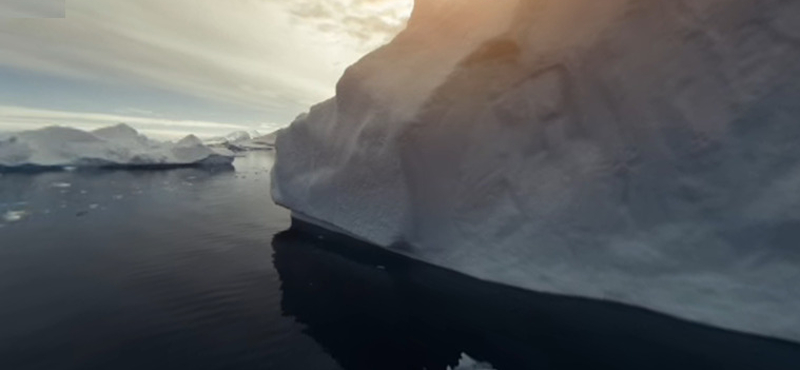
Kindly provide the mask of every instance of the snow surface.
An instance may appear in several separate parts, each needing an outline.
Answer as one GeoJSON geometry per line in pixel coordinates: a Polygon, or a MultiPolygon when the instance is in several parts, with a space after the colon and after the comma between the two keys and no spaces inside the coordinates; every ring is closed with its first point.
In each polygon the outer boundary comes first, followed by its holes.
{"type": "Polygon", "coordinates": [[[175,143],[158,142],[147,138],[125,124],[120,124],[88,132],[72,128],[55,126],[36,130],[3,135],[0,139],[0,168],[43,167],[126,167],[192,165],[223,165],[232,163],[233,153],[223,149],[213,149],[205,145],[197,138],[191,135],[175,143]]]}
{"type": "Polygon", "coordinates": [[[337,96],[312,108],[279,134],[272,186],[272,197],[299,217],[401,253],[480,278],[534,290],[622,302],[725,328],[800,341],[800,71],[800,6],[795,2],[774,0],[608,1],[580,0],[547,1],[507,0],[438,1],[418,1],[407,31],[349,68],[337,85],[337,96]]]}

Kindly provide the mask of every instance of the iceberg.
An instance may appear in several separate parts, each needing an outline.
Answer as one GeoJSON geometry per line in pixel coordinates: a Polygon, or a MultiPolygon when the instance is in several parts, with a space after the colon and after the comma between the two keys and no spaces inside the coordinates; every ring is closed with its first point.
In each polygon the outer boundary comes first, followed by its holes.
{"type": "Polygon", "coordinates": [[[205,141],[205,143],[214,148],[223,148],[236,153],[251,151],[266,151],[274,149],[275,139],[277,135],[277,131],[262,136],[258,131],[237,131],[222,137],[216,137],[205,141]]]}
{"type": "MultiPolygon", "coordinates": [[[[454,368],[452,370],[494,370],[494,368],[489,364],[478,362],[467,355],[463,354],[459,361],[459,364],[454,368]]],[[[451,370],[449,366],[447,370],[451,370]]]]}
{"type": "Polygon", "coordinates": [[[151,140],[128,125],[120,124],[88,132],[73,128],[54,126],[36,130],[4,134],[0,139],[0,170],[100,167],[135,168],[160,168],[186,166],[209,166],[230,165],[234,157],[230,151],[207,147],[197,137],[190,135],[175,143],[151,140]]]}
{"type": "Polygon", "coordinates": [[[800,63],[800,3],[774,0],[646,1],[418,0],[407,28],[389,43],[349,67],[337,85],[335,97],[311,108],[278,134],[272,184],[273,200],[292,211],[294,217],[424,261],[482,279],[532,290],[625,303],[721,328],[800,342],[800,63]]]}

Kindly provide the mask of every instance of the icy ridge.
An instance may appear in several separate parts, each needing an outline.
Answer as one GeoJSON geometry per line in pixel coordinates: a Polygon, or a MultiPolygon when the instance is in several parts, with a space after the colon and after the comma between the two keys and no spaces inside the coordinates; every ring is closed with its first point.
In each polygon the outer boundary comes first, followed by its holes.
{"type": "Polygon", "coordinates": [[[223,165],[233,163],[233,153],[223,149],[213,149],[205,145],[197,138],[191,135],[176,143],[160,142],[149,139],[129,126],[121,124],[89,132],[67,127],[52,126],[41,129],[7,134],[0,138],[0,168],[116,167],[148,167],[194,165],[223,165]]]}
{"type": "Polygon", "coordinates": [[[337,97],[317,105],[278,135],[272,197],[291,210],[383,247],[481,278],[534,290],[623,302],[729,329],[800,341],[800,204],[800,63],[800,6],[798,2],[737,0],[671,1],[510,0],[436,1],[419,1],[407,29],[391,42],[350,67],[337,85],[337,97]]]}

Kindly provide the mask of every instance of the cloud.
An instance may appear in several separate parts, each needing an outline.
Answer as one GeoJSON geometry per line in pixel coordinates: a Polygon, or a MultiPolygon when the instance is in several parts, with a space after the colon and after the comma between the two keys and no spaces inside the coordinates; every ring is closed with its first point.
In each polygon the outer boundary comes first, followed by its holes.
{"type": "Polygon", "coordinates": [[[69,0],[66,19],[45,20],[37,19],[0,21],[0,65],[63,77],[99,81],[103,83],[154,87],[192,96],[226,102],[265,112],[270,116],[290,116],[304,110],[310,105],[330,97],[344,68],[359,58],[367,48],[374,47],[400,29],[404,15],[401,4],[410,9],[411,0],[169,0],[69,0]]]}
{"type": "Polygon", "coordinates": [[[353,47],[364,50],[371,50],[385,43],[404,28],[411,12],[412,5],[411,1],[385,0],[331,0],[327,1],[311,0],[294,0],[289,6],[290,12],[299,22],[316,27],[320,32],[338,34],[348,38],[353,47]]]}
{"type": "Polygon", "coordinates": [[[0,0],[0,18],[63,18],[65,15],[65,0],[0,0]]]}
{"type": "Polygon", "coordinates": [[[173,139],[185,136],[187,132],[195,133],[199,136],[204,137],[223,135],[232,131],[251,130],[255,125],[266,133],[280,128],[280,124],[263,123],[251,125],[231,124],[232,123],[193,120],[179,120],[154,117],[144,117],[136,115],[97,113],[93,112],[74,112],[58,110],[37,109],[17,106],[0,106],[0,125],[4,130],[13,131],[27,130],[56,125],[75,127],[82,129],[89,130],[120,123],[125,123],[148,135],[153,137],[173,139]]]}

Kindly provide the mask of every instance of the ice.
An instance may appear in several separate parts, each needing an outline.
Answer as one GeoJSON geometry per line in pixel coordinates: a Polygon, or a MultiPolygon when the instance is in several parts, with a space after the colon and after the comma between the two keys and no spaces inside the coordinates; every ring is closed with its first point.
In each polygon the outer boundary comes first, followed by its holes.
{"type": "MultiPolygon", "coordinates": [[[[477,361],[463,353],[458,365],[451,370],[495,370],[490,364],[477,362],[477,361]]],[[[448,370],[452,368],[448,367],[448,370]]]]}
{"type": "Polygon", "coordinates": [[[246,131],[238,131],[230,134],[225,137],[227,141],[233,142],[237,142],[249,140],[251,139],[251,134],[246,131]]]}
{"type": "Polygon", "coordinates": [[[225,136],[210,139],[205,141],[206,144],[215,148],[224,148],[236,152],[272,150],[274,148],[277,131],[262,136],[258,131],[246,132],[248,131],[236,131],[225,136]]]}
{"type": "Polygon", "coordinates": [[[93,134],[98,137],[119,144],[133,147],[145,145],[158,145],[158,143],[149,139],[145,136],[137,132],[136,130],[129,126],[124,124],[120,124],[112,126],[106,127],[92,131],[93,134]]]}
{"type": "Polygon", "coordinates": [[[176,143],[160,142],[149,139],[124,123],[88,132],[72,128],[55,126],[37,130],[8,134],[0,141],[0,169],[27,168],[52,168],[73,169],[79,167],[149,167],[207,165],[230,165],[233,160],[233,153],[224,149],[216,149],[206,146],[197,138],[191,135],[176,143]]]}
{"type": "Polygon", "coordinates": [[[61,188],[63,189],[72,187],[70,183],[61,182],[51,183],[51,187],[56,188],[61,188]]]}
{"type": "Polygon", "coordinates": [[[621,302],[728,329],[800,341],[800,135],[800,31],[800,13],[791,2],[730,0],[647,2],[628,0],[499,1],[495,0],[449,1],[418,1],[407,31],[349,68],[337,85],[337,96],[314,107],[277,135],[272,197],[299,218],[409,256],[487,280],[539,291],[621,302]]]}
{"type": "Polygon", "coordinates": [[[29,212],[24,210],[17,210],[15,211],[7,211],[3,216],[3,220],[6,222],[11,223],[20,221],[27,217],[29,214],[29,212]]]}

